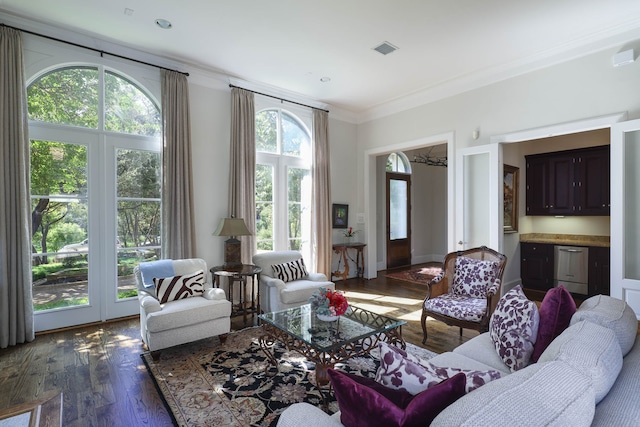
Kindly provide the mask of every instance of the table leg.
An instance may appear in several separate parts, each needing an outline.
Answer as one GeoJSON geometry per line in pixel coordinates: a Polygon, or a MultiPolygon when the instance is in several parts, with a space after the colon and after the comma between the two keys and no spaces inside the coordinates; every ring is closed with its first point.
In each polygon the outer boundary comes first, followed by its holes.
{"type": "Polygon", "coordinates": [[[265,366],[265,375],[270,376],[274,376],[279,372],[278,366],[278,362],[275,358],[271,349],[274,344],[273,340],[268,334],[264,333],[259,337],[259,343],[261,348],[275,369],[275,372],[270,372],[269,366],[265,366]]]}

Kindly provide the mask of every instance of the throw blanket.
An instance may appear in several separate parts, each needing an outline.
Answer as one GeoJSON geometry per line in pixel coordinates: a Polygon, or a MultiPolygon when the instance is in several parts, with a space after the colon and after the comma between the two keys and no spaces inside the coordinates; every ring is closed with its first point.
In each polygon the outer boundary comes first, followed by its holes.
{"type": "Polygon", "coordinates": [[[154,286],[153,278],[160,278],[171,277],[175,275],[173,264],[173,260],[169,259],[162,260],[140,263],[139,268],[142,278],[144,286],[149,288],[154,286]]]}

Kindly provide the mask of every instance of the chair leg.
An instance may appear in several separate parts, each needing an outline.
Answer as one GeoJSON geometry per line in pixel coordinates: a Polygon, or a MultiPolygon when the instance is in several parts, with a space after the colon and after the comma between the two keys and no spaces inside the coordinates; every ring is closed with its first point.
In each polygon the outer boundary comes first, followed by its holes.
{"type": "Polygon", "coordinates": [[[423,337],[422,344],[424,345],[426,343],[427,337],[426,320],[427,318],[426,312],[423,310],[421,321],[423,333],[423,337]]]}
{"type": "Polygon", "coordinates": [[[461,338],[463,333],[463,329],[461,326],[459,329],[459,334],[461,338]]]}
{"type": "Polygon", "coordinates": [[[160,359],[161,352],[158,350],[154,351],[151,351],[150,353],[153,361],[156,362],[160,359]]]}

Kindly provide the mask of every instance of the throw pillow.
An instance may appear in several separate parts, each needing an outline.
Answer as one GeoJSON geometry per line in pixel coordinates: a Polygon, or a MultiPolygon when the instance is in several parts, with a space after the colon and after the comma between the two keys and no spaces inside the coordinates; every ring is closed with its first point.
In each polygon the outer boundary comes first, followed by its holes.
{"type": "Polygon", "coordinates": [[[340,420],[345,427],[368,427],[372,426],[399,427],[425,426],[430,424],[433,419],[443,410],[465,394],[465,384],[466,380],[464,374],[459,374],[413,396],[404,391],[387,389],[371,379],[335,370],[329,368],[328,373],[341,412],[340,420]]]}
{"type": "Polygon", "coordinates": [[[302,258],[300,259],[285,263],[271,266],[273,270],[275,277],[285,282],[301,279],[309,275],[308,274],[304,262],[302,258]]]}
{"type": "Polygon", "coordinates": [[[496,370],[482,371],[443,367],[439,367],[384,342],[379,342],[380,356],[380,365],[375,378],[377,382],[387,387],[408,392],[413,395],[417,394],[428,388],[433,386],[460,373],[464,374],[466,378],[466,392],[469,392],[493,380],[501,377],[501,373],[496,370]]]}
{"type": "Polygon", "coordinates": [[[455,263],[455,272],[453,282],[452,290],[454,294],[470,296],[476,298],[486,298],[487,290],[495,281],[499,264],[493,261],[479,260],[461,256],[456,258],[455,263]]]}
{"type": "Polygon", "coordinates": [[[531,359],[538,332],[539,322],[539,313],[536,305],[526,297],[519,284],[517,286],[505,294],[500,300],[490,320],[489,331],[496,350],[505,364],[512,372],[527,366],[531,359]]]}
{"type": "Polygon", "coordinates": [[[161,304],[171,301],[202,295],[204,292],[204,272],[201,270],[189,275],[175,276],[163,278],[154,278],[157,296],[161,304]]]}
{"type": "Polygon", "coordinates": [[[572,317],[576,310],[576,305],[574,299],[564,286],[560,285],[547,291],[539,308],[539,327],[532,357],[532,362],[537,362],[540,356],[551,342],[565,330],[569,326],[572,317]]]}

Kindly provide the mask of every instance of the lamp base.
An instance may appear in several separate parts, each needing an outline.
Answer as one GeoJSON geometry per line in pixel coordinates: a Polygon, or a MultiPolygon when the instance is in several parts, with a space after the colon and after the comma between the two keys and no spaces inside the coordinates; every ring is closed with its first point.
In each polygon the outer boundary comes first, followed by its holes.
{"type": "Polygon", "coordinates": [[[224,267],[229,268],[238,267],[242,265],[241,256],[241,244],[240,240],[236,239],[235,237],[231,237],[225,241],[224,250],[224,267]]]}

